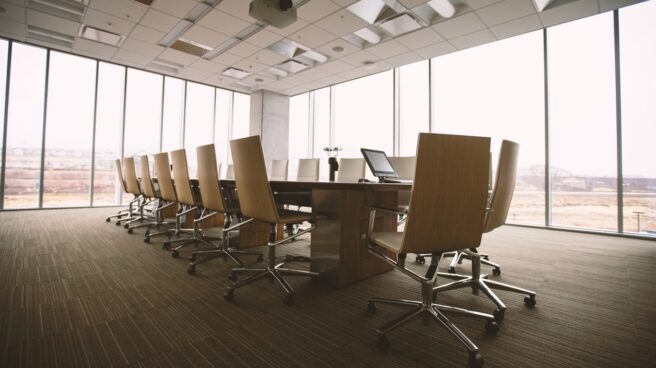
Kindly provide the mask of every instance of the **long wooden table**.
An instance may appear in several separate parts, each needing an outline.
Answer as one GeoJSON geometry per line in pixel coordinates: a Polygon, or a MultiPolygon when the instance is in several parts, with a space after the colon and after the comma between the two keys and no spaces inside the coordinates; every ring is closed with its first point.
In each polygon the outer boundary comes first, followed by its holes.
{"type": "MultiPolygon", "coordinates": [[[[300,182],[293,181],[270,181],[272,190],[284,197],[285,193],[308,192],[312,197],[312,211],[317,215],[316,228],[311,234],[311,270],[319,273],[318,281],[327,283],[333,286],[341,287],[390,270],[391,266],[368,253],[365,241],[370,207],[375,206],[390,208],[396,208],[398,191],[411,190],[411,184],[389,183],[300,182]]],[[[396,231],[397,226],[397,216],[381,214],[376,220],[376,230],[396,231]]],[[[244,234],[239,237],[244,240],[258,238],[247,233],[251,231],[257,231],[257,226],[244,230],[244,234]]],[[[221,180],[223,188],[234,188],[234,180],[221,180]]],[[[240,246],[248,247],[246,241],[240,241],[240,246]]]]}

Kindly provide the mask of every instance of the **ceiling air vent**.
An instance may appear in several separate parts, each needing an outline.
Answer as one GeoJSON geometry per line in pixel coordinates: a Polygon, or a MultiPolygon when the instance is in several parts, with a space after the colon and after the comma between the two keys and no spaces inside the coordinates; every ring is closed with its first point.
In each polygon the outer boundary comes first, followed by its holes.
{"type": "Polygon", "coordinates": [[[150,6],[153,2],[153,0],[133,0],[135,1],[143,4],[147,6],[150,6]]]}
{"type": "Polygon", "coordinates": [[[28,0],[28,7],[48,14],[78,22],[81,22],[84,14],[86,5],[88,4],[88,0],[28,0]]]}
{"type": "Polygon", "coordinates": [[[122,43],[125,38],[125,36],[114,33],[89,26],[83,24],[80,30],[79,36],[89,40],[110,45],[115,47],[119,47],[122,43]]]}
{"type": "Polygon", "coordinates": [[[170,48],[196,56],[201,57],[206,53],[212,49],[211,47],[197,43],[193,41],[187,40],[181,38],[174,42],[170,47],[170,48]]]}
{"type": "Polygon", "coordinates": [[[156,58],[150,62],[149,67],[157,69],[171,73],[178,73],[183,67],[184,66],[176,63],[161,59],[156,58]]]}
{"type": "Polygon", "coordinates": [[[27,29],[27,38],[30,39],[45,42],[52,44],[57,45],[64,47],[71,47],[75,39],[73,36],[34,26],[28,24],[27,29]]]}
{"type": "Polygon", "coordinates": [[[249,73],[243,70],[232,67],[231,67],[220,73],[226,76],[238,79],[241,79],[249,75],[249,73]]]}

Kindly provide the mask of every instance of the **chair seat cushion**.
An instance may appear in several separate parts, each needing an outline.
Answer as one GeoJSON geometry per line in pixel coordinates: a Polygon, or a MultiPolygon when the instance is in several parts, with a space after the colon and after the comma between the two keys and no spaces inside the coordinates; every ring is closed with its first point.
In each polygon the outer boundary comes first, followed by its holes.
{"type": "Polygon", "coordinates": [[[314,219],[312,213],[279,209],[278,212],[281,223],[288,224],[301,223],[306,221],[310,221],[314,219]]]}
{"type": "Polygon", "coordinates": [[[371,236],[371,240],[376,244],[393,252],[399,254],[401,249],[403,238],[403,232],[374,232],[371,236]]]}

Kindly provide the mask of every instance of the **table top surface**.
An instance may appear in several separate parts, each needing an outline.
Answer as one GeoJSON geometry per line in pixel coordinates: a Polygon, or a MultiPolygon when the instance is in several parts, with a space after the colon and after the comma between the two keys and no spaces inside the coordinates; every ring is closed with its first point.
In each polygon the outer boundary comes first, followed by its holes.
{"type": "MultiPolygon", "coordinates": [[[[275,191],[304,190],[355,190],[378,191],[390,191],[409,190],[412,188],[412,184],[408,183],[388,183],[366,182],[341,182],[319,181],[297,181],[291,180],[289,181],[270,181],[271,188],[275,191]]],[[[235,180],[221,179],[221,185],[227,187],[235,186],[235,180]]]]}

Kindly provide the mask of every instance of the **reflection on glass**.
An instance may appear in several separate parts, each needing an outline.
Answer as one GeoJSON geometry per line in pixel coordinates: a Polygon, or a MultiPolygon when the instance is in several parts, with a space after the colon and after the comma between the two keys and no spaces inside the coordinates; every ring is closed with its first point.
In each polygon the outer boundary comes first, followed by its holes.
{"type": "Polygon", "coordinates": [[[503,138],[520,143],[517,184],[507,221],[514,222],[544,224],[545,214],[544,181],[544,98],[542,32],[538,31],[432,59],[434,128],[437,133],[472,135],[492,137],[492,169],[496,170],[498,153],[503,138]]]}
{"type": "Polygon", "coordinates": [[[185,85],[185,81],[167,76],[164,83],[164,95],[162,141],[162,152],[167,152],[182,148],[182,144],[184,111],[185,85]]]}
{"type": "Polygon", "coordinates": [[[329,176],[328,155],[322,150],[330,145],[330,86],[322,89],[314,91],[314,119],[314,132],[313,143],[314,147],[313,158],[320,158],[320,180],[328,181],[329,176]]]}
{"type": "Polygon", "coordinates": [[[400,149],[399,156],[416,156],[416,151],[417,140],[419,132],[429,132],[429,75],[428,66],[429,61],[427,60],[399,67],[399,100],[400,130],[399,139],[400,149]]]}
{"type": "Polygon", "coordinates": [[[125,68],[114,64],[100,62],[98,75],[96,123],[93,205],[97,206],[118,204],[122,189],[115,171],[114,160],[121,157],[121,132],[123,125],[123,113],[125,68]]]}
{"type": "MultiPolygon", "coordinates": [[[[226,172],[229,159],[229,140],[230,124],[232,108],[232,100],[233,92],[217,88],[216,93],[215,106],[216,104],[215,119],[215,132],[214,141],[217,158],[217,164],[221,165],[222,172],[226,172]]],[[[224,177],[221,172],[219,177],[224,177]]]]}
{"type": "Polygon", "coordinates": [[[622,112],[623,187],[624,191],[623,225],[625,232],[638,232],[642,234],[656,235],[656,165],[653,160],[656,156],[656,107],[654,103],[656,94],[656,22],[656,2],[651,1],[620,9],[620,36],[622,112]]]}
{"type": "Polygon", "coordinates": [[[613,14],[610,12],[553,27],[548,30],[548,48],[551,151],[552,213],[552,225],[611,230],[617,230],[617,188],[614,49],[613,42],[613,14]]]}
{"type": "Polygon", "coordinates": [[[231,139],[234,139],[246,137],[250,135],[250,96],[245,94],[235,92],[233,99],[233,118],[232,135],[231,139]]]}
{"type": "MultiPolygon", "coordinates": [[[[6,74],[8,58],[8,41],[0,39],[0,128],[0,150],[1,153],[3,148],[4,134],[4,127],[5,105],[4,103],[6,95],[6,82],[7,74],[6,74]]],[[[0,183],[3,173],[2,166],[2,162],[0,158],[0,183]]]]}
{"type": "Polygon", "coordinates": [[[309,128],[309,93],[306,93],[294,96],[289,99],[289,178],[293,178],[297,175],[298,167],[298,160],[304,158],[308,158],[309,128]]]}
{"type": "Polygon", "coordinates": [[[184,145],[187,155],[189,174],[191,178],[197,178],[197,167],[196,148],[199,146],[212,143],[214,138],[213,125],[214,116],[215,88],[196,83],[188,82],[187,86],[185,130],[185,140],[184,145]]]}
{"type": "Polygon", "coordinates": [[[47,112],[46,113],[46,131],[44,172],[43,207],[89,206],[90,202],[91,157],[93,132],[96,62],[90,59],[52,51],[50,57],[47,112]]]}
{"type": "Polygon", "coordinates": [[[4,209],[25,208],[34,208],[39,206],[40,172],[42,143],[46,61],[47,50],[19,43],[12,43],[12,54],[8,116],[6,156],[4,199],[4,209]]]}

